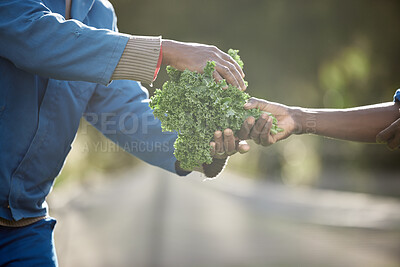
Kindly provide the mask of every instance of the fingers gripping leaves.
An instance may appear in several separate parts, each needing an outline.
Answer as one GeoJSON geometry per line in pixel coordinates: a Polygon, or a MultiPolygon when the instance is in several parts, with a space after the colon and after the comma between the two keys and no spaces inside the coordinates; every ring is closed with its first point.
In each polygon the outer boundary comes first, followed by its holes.
{"type": "MultiPolygon", "coordinates": [[[[263,113],[257,109],[246,110],[242,107],[250,97],[247,93],[242,92],[232,85],[228,85],[224,80],[217,82],[214,80],[215,62],[207,62],[203,74],[187,70],[180,71],[168,66],[167,71],[170,80],[164,83],[162,90],[157,89],[154,95],[151,99],[150,106],[153,110],[154,115],[161,121],[163,131],[177,131],[178,137],[174,145],[175,149],[174,153],[182,168],[187,169],[191,169],[204,163],[209,164],[213,161],[210,151],[210,145],[215,131],[222,131],[228,128],[232,129],[234,133],[238,132],[246,118],[252,116],[257,119],[263,113]]],[[[238,63],[242,68],[243,64],[237,52],[237,50],[229,50],[229,53],[238,63]]],[[[274,122],[276,126],[276,120],[274,122]]]]}

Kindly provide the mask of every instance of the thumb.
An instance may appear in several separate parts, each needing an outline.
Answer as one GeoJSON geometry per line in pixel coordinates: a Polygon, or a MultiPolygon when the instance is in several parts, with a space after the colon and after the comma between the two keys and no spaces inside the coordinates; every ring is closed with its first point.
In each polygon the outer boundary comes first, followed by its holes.
{"type": "Polygon", "coordinates": [[[262,110],[265,105],[264,100],[258,99],[253,97],[248,100],[248,102],[244,105],[244,109],[253,109],[257,108],[261,110],[262,110]]]}

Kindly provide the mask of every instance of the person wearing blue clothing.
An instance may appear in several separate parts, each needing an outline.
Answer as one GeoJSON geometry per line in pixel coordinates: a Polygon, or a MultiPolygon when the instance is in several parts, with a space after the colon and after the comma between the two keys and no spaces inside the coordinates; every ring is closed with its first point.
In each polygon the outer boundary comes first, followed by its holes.
{"type": "MultiPolygon", "coordinates": [[[[156,77],[161,62],[181,70],[187,69],[201,72],[207,61],[212,60],[216,62],[215,80],[224,79],[242,90],[246,89],[243,79],[244,75],[240,67],[230,56],[213,46],[167,40],[157,37],[135,36],[118,32],[115,13],[111,4],[105,0],[15,0],[0,2],[0,266],[57,266],[53,240],[54,219],[49,217],[45,199],[51,190],[55,178],[61,170],[78,128],[80,119],[84,117],[107,137],[135,156],[148,163],[180,175],[187,175],[190,171],[182,170],[173,154],[173,144],[176,138],[176,133],[163,133],[159,121],[154,118],[148,104],[148,92],[139,82],[152,83],[156,77]]],[[[198,170],[211,177],[217,175],[223,168],[229,155],[237,151],[245,153],[249,148],[247,144],[236,145],[231,129],[226,129],[224,133],[216,132],[221,148],[224,141],[230,144],[224,151],[214,155],[214,161],[209,165],[199,166],[198,170]]]]}
{"type": "Polygon", "coordinates": [[[373,105],[344,109],[311,109],[307,108],[293,107],[256,98],[252,98],[245,104],[244,109],[250,109],[257,108],[274,114],[278,121],[278,127],[282,127],[283,131],[275,135],[270,134],[272,122],[268,115],[264,115],[256,121],[251,117],[247,118],[242,128],[238,134],[239,138],[243,140],[252,139],[258,144],[265,146],[273,144],[288,137],[293,134],[314,134],[338,139],[362,142],[387,144],[388,148],[393,150],[399,148],[400,144],[400,88],[395,93],[393,102],[382,103],[373,105]]]}

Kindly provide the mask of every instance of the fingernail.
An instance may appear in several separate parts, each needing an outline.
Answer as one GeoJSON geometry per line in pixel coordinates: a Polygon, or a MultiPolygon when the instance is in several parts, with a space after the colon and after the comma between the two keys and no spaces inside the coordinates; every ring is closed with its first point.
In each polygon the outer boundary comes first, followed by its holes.
{"type": "Polygon", "coordinates": [[[230,130],[225,130],[224,133],[226,136],[231,136],[232,135],[232,131],[230,130]]]}
{"type": "Polygon", "coordinates": [[[216,131],[214,134],[216,138],[222,137],[220,136],[222,135],[221,131],[216,131]]]}
{"type": "Polygon", "coordinates": [[[250,117],[246,120],[247,125],[248,124],[249,125],[253,125],[255,122],[254,116],[253,118],[252,116],[250,117]]]}

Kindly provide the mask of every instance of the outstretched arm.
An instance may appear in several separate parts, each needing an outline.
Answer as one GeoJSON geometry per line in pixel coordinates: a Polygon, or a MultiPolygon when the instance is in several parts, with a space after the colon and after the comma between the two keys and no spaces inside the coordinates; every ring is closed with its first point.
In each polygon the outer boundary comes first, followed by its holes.
{"type": "Polygon", "coordinates": [[[251,125],[252,130],[248,136],[238,136],[241,138],[251,138],[256,141],[260,140],[263,145],[268,145],[286,138],[292,134],[302,134],[309,133],[338,139],[364,142],[375,143],[377,134],[389,126],[400,117],[399,110],[400,104],[391,102],[359,107],[344,109],[310,109],[295,107],[291,107],[276,103],[254,98],[252,98],[245,106],[246,109],[257,108],[264,111],[270,112],[275,115],[278,120],[278,124],[284,131],[275,135],[270,134],[271,123],[267,115],[251,125]]]}
{"type": "Polygon", "coordinates": [[[345,109],[301,109],[301,117],[302,133],[313,133],[319,135],[346,140],[373,143],[375,143],[377,134],[399,118],[399,104],[390,102],[381,104],[345,109]]]}
{"type": "MultiPolygon", "coordinates": [[[[150,83],[156,78],[156,71],[160,58],[166,64],[171,65],[180,70],[188,69],[192,71],[202,72],[207,61],[216,61],[216,70],[213,76],[218,80],[225,79],[229,83],[243,90],[247,89],[243,80],[244,74],[240,67],[231,57],[214,46],[165,40],[158,37],[135,36],[116,32],[116,23],[115,19],[107,25],[108,29],[100,29],[86,25],[75,18],[67,20],[61,15],[51,10],[41,0],[17,0],[13,1],[0,1],[0,57],[9,60],[18,68],[27,72],[45,77],[61,80],[84,81],[106,85],[112,80],[123,80],[127,79],[150,83]]],[[[105,8],[102,3],[98,3],[103,11],[107,9],[115,17],[111,7],[105,8]]]]}

